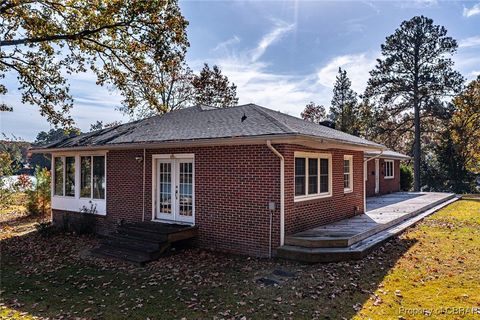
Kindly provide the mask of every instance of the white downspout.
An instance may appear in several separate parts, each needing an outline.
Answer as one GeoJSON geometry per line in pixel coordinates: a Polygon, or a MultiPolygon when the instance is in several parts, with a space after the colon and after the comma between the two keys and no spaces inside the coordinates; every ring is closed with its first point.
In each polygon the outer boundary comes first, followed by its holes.
{"type": "MultiPolygon", "coordinates": [[[[381,150],[380,154],[377,155],[373,157],[369,158],[368,158],[363,162],[364,164],[364,170],[365,168],[365,163],[368,170],[368,161],[381,157],[384,152],[384,150],[381,150]]],[[[364,174],[364,178],[363,176],[364,184],[364,214],[367,210],[366,203],[366,186],[365,171],[364,174]]],[[[368,172],[367,175],[368,177],[368,172]]]]}
{"type": "Polygon", "coordinates": [[[282,154],[271,145],[271,141],[267,139],[266,143],[268,147],[276,156],[280,158],[280,246],[284,245],[284,236],[285,232],[284,227],[285,221],[284,202],[285,194],[285,189],[284,164],[284,158],[282,154]]]}

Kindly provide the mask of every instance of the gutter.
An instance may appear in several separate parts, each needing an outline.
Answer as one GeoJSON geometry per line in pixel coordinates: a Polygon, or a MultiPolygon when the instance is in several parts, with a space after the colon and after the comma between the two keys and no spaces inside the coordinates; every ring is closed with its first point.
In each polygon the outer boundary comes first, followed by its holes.
{"type": "MultiPolygon", "coordinates": [[[[285,188],[284,165],[285,161],[283,155],[276,149],[271,145],[271,141],[267,139],[266,143],[267,147],[280,159],[280,246],[284,245],[285,228],[284,223],[285,225],[285,214],[284,210],[285,196],[285,188]]],[[[271,250],[271,241],[270,243],[270,252],[271,250]]],[[[270,230],[272,227],[270,225],[270,230]]]]}
{"type": "Polygon", "coordinates": [[[355,150],[386,150],[386,147],[379,145],[371,145],[360,143],[350,142],[340,139],[336,139],[300,134],[272,134],[270,135],[262,135],[246,137],[236,136],[229,137],[207,138],[201,139],[161,141],[157,142],[139,142],[123,143],[66,147],[36,148],[29,149],[29,152],[36,153],[70,152],[100,150],[123,150],[138,149],[186,147],[199,146],[211,146],[255,144],[263,144],[265,139],[278,141],[280,143],[303,143],[307,141],[315,143],[320,143],[319,147],[323,145],[334,144],[328,148],[339,148],[350,149],[355,148],[355,150]]]}

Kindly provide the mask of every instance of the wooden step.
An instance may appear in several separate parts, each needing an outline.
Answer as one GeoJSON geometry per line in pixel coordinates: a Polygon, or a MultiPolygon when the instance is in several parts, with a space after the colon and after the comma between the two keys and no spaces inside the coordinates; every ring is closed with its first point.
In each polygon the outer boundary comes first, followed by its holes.
{"type": "Polygon", "coordinates": [[[136,238],[132,238],[126,235],[115,234],[111,234],[102,239],[101,240],[101,244],[109,245],[115,247],[124,247],[129,249],[147,252],[154,252],[161,249],[163,242],[155,242],[147,241],[143,239],[136,238]]]}
{"type": "Polygon", "coordinates": [[[168,235],[166,234],[154,233],[149,231],[145,231],[140,229],[133,228],[121,226],[117,228],[116,234],[123,236],[139,239],[142,239],[146,241],[157,242],[163,242],[168,241],[168,235]]]}
{"type": "Polygon", "coordinates": [[[99,257],[104,257],[117,259],[131,262],[139,265],[143,265],[148,262],[158,259],[171,245],[168,243],[164,243],[160,249],[152,252],[148,252],[131,249],[123,247],[116,247],[108,245],[100,245],[99,247],[95,248],[90,251],[92,255],[99,257]]]}
{"type": "Polygon", "coordinates": [[[92,255],[99,257],[106,257],[119,259],[142,265],[147,262],[158,259],[170,246],[174,242],[195,237],[198,233],[198,227],[186,225],[182,225],[151,222],[141,222],[143,223],[126,224],[119,226],[116,231],[102,239],[100,246],[91,250],[92,255]]]}
{"type": "Polygon", "coordinates": [[[460,198],[454,197],[431,208],[423,212],[387,229],[370,236],[348,247],[319,247],[315,248],[290,245],[285,245],[277,248],[276,257],[310,263],[327,262],[335,262],[362,259],[367,255],[375,248],[393,236],[399,234],[409,227],[440,209],[459,199],[460,198]]]}

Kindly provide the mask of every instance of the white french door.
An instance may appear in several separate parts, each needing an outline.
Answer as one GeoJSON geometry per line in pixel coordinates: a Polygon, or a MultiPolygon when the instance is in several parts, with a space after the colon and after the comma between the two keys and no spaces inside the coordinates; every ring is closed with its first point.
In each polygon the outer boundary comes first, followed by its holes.
{"type": "Polygon", "coordinates": [[[156,175],[155,202],[155,219],[177,222],[194,223],[194,163],[193,158],[182,158],[175,159],[166,159],[160,158],[155,160],[156,175]]]}

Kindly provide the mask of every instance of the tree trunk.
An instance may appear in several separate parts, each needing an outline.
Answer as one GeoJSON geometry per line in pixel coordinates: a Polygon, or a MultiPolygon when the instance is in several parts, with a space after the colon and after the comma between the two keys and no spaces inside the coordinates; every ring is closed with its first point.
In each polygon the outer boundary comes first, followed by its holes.
{"type": "Polygon", "coordinates": [[[414,101],[414,116],[415,114],[414,121],[415,130],[414,153],[414,191],[420,191],[421,183],[420,177],[421,157],[421,144],[420,121],[420,108],[418,102],[415,96],[414,101]]]}
{"type": "Polygon", "coordinates": [[[414,134],[414,191],[420,191],[421,185],[420,173],[421,167],[421,135],[420,116],[419,93],[419,69],[418,65],[419,57],[419,42],[417,42],[414,53],[415,65],[415,69],[413,87],[413,93],[414,115],[414,125],[415,129],[414,134]]]}

